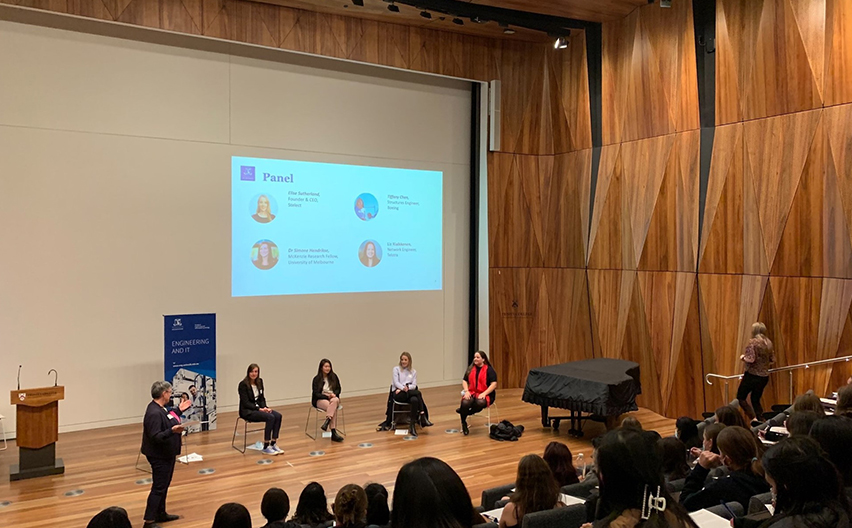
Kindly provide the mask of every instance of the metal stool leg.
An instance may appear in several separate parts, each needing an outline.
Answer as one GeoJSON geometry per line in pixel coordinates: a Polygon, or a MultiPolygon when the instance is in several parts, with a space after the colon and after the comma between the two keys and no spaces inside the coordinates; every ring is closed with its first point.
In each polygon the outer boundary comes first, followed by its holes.
{"type": "Polygon", "coordinates": [[[307,436],[313,440],[316,440],[316,423],[315,426],[315,432],[314,436],[310,435],[309,430],[308,428],[311,416],[314,413],[315,409],[312,405],[308,408],[308,413],[306,418],[305,431],[306,436],[307,436]]]}
{"type": "Polygon", "coordinates": [[[2,431],[2,435],[3,441],[4,446],[0,451],[6,450],[8,448],[5,429],[5,424],[3,418],[4,417],[0,417],[0,430],[2,431]]]}

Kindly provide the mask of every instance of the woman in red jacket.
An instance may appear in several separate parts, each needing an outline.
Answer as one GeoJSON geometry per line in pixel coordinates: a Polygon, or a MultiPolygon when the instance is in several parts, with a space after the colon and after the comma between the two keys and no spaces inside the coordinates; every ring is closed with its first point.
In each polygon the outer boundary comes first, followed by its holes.
{"type": "Polygon", "coordinates": [[[491,405],[496,399],[497,377],[496,373],[489,363],[486,353],[478,350],[474,355],[472,364],[468,368],[462,380],[463,391],[460,407],[457,411],[461,416],[461,424],[464,435],[469,435],[469,429],[466,420],[468,416],[477,413],[491,405]]]}

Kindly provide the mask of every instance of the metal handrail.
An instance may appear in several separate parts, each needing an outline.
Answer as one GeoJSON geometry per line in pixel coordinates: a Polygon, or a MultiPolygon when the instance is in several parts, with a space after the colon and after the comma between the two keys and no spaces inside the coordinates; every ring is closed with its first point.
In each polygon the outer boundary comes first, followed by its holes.
{"type": "MultiPolygon", "coordinates": [[[[800,369],[807,369],[813,366],[825,365],[840,362],[848,362],[852,359],[852,355],[840,357],[820,360],[799,364],[768,369],[769,374],[780,372],[789,372],[789,392],[790,402],[793,402],[793,371],[800,369]]],[[[729,380],[742,378],[744,374],[739,374],[727,376],[713,373],[709,373],[705,375],[705,380],[708,385],[713,385],[710,379],[711,377],[724,380],[725,386],[724,390],[725,394],[725,402],[729,401],[729,380]]]]}

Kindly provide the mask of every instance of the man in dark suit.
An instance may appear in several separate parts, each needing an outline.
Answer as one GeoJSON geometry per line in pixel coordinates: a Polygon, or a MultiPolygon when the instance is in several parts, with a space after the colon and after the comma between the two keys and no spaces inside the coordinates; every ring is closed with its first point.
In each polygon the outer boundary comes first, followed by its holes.
{"type": "Polygon", "coordinates": [[[166,502],[167,492],[173,475],[176,457],[181,452],[181,434],[184,428],[174,414],[168,412],[165,407],[170,402],[172,394],[172,385],[164,381],[157,381],[152,385],[151,394],[153,400],[149,403],[144,416],[144,426],[141,450],[151,465],[153,482],[147,501],[147,505],[144,516],[144,528],[160,528],[158,524],[178,519],[178,515],[171,515],[166,512],[166,502]]]}

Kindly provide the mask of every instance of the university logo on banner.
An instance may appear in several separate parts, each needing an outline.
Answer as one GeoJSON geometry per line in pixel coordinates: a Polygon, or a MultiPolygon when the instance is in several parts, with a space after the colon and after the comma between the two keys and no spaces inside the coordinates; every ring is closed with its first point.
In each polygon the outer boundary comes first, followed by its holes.
{"type": "Polygon", "coordinates": [[[216,314],[164,315],[165,380],[172,384],[173,389],[171,406],[177,408],[183,400],[190,400],[191,406],[181,414],[181,421],[197,423],[188,427],[189,432],[216,430],[217,406],[216,365],[216,314]]]}

